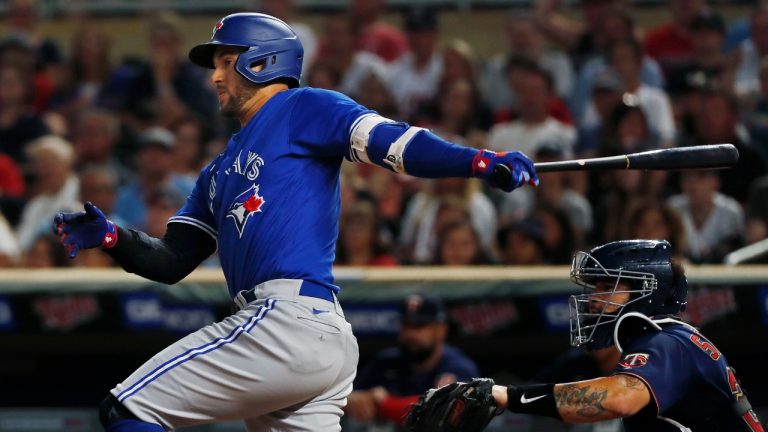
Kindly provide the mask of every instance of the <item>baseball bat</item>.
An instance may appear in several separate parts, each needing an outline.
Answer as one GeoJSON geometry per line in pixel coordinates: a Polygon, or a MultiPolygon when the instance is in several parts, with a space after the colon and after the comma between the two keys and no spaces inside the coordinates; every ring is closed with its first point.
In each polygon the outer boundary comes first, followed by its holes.
{"type": "MultiPolygon", "coordinates": [[[[602,170],[619,169],[660,170],[709,169],[721,169],[730,167],[738,163],[739,153],[735,146],[731,144],[715,144],[672,148],[606,157],[538,163],[534,164],[537,173],[564,171],[602,170]]],[[[494,168],[493,177],[500,184],[508,183],[511,179],[511,171],[506,165],[500,164],[494,168]]]]}

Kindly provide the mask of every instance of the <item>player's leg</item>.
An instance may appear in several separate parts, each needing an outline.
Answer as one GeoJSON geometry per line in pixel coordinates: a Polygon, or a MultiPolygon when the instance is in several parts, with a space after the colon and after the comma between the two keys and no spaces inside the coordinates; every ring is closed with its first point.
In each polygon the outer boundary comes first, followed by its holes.
{"type": "Polygon", "coordinates": [[[340,324],[349,325],[344,321],[333,321],[331,314],[319,317],[312,315],[312,309],[291,298],[272,298],[251,303],[244,309],[222,321],[198,330],[162,351],[114,389],[112,393],[126,408],[140,420],[161,425],[167,429],[221,421],[251,418],[311,400],[332,386],[344,367],[351,333],[340,324]],[[306,315],[313,321],[314,328],[307,325],[306,315]]]}

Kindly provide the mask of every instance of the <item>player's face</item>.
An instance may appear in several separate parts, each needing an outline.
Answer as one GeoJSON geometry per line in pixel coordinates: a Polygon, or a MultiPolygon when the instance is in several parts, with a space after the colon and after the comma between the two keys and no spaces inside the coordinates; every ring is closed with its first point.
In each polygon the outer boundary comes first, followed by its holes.
{"type": "Polygon", "coordinates": [[[434,322],[435,323],[419,324],[403,323],[399,335],[399,345],[404,354],[415,363],[419,363],[427,359],[445,339],[447,328],[444,323],[434,322]]]}
{"type": "Polygon", "coordinates": [[[211,81],[217,94],[220,108],[222,114],[228,117],[237,117],[248,100],[252,98],[256,91],[256,88],[248,83],[235,69],[236,63],[241,50],[235,47],[227,47],[223,46],[217,48],[214,54],[214,70],[211,76],[211,81]]]}
{"type": "Polygon", "coordinates": [[[590,300],[589,307],[591,313],[599,313],[612,314],[617,312],[621,306],[627,303],[630,298],[629,287],[625,284],[620,282],[617,287],[615,282],[606,280],[597,282],[590,300]]]}

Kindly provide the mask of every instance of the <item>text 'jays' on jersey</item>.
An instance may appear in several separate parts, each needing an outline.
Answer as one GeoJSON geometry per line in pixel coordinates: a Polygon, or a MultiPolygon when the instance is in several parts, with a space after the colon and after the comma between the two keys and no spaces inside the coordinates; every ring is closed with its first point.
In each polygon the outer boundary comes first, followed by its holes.
{"type": "Polygon", "coordinates": [[[652,402],[637,414],[623,420],[626,431],[744,431],[763,432],[754,412],[750,408],[734,372],[718,349],[694,328],[684,323],[672,319],[659,321],[661,330],[644,334],[631,341],[624,349],[622,358],[613,374],[628,374],[639,378],[646,383],[652,395],[652,402]]]}
{"type": "Polygon", "coordinates": [[[357,124],[374,113],[339,93],[311,88],[285,90],[273,96],[241,130],[232,136],[225,151],[202,170],[193,191],[182,209],[168,222],[191,224],[203,230],[217,240],[220,261],[232,296],[268,280],[285,278],[311,281],[338,292],[339,288],[333,284],[332,265],[334,260],[340,207],[340,166],[343,158],[351,159],[350,138],[357,124]]]}

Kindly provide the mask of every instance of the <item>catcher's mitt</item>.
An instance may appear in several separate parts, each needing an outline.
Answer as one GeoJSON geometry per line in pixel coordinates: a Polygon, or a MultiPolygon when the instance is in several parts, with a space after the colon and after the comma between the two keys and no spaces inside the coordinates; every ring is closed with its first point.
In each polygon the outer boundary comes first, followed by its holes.
{"type": "Polygon", "coordinates": [[[498,409],[494,398],[492,394],[493,380],[488,378],[481,378],[468,383],[454,383],[435,389],[431,389],[420,397],[418,403],[414,405],[406,417],[405,425],[407,430],[413,432],[450,432],[454,431],[469,432],[481,432],[495,416],[500,414],[502,410],[498,409]]]}

